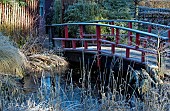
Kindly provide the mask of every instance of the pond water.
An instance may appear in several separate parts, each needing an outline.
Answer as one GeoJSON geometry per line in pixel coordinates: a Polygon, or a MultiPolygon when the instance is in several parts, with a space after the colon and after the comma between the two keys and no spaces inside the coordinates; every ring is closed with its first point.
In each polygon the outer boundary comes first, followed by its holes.
{"type": "MultiPolygon", "coordinates": [[[[60,108],[64,111],[70,111],[83,110],[81,109],[88,111],[98,111],[100,102],[98,100],[97,90],[91,84],[87,87],[87,85],[84,85],[84,88],[82,88],[82,82],[81,77],[80,70],[76,68],[73,69],[69,69],[65,74],[61,75],[56,74],[55,77],[56,78],[53,78],[49,76],[43,76],[42,74],[42,78],[38,80],[34,80],[36,79],[32,77],[26,77],[24,86],[28,95],[32,93],[36,95],[38,95],[35,93],[40,93],[41,97],[45,101],[55,107],[57,102],[59,108],[60,108]]],[[[48,75],[50,74],[45,74],[48,75]]]]}

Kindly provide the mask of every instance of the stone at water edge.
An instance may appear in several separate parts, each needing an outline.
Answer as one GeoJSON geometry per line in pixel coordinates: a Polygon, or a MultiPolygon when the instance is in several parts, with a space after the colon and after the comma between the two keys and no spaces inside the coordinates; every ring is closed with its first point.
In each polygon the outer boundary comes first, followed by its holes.
{"type": "Polygon", "coordinates": [[[146,71],[150,76],[155,83],[161,84],[164,82],[159,78],[163,75],[159,73],[158,70],[158,66],[152,65],[148,65],[150,64],[146,65],[146,71]]]}

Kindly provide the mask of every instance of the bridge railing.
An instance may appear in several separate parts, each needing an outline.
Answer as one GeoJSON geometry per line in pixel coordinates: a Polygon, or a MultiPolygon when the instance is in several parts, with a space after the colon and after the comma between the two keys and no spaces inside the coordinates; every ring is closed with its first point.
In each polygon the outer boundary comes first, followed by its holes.
{"type": "MultiPolygon", "coordinates": [[[[131,26],[132,21],[131,21],[129,22],[128,23],[129,27],[124,27],[118,26],[111,24],[112,25],[108,24],[92,23],[73,23],[57,24],[53,24],[49,26],[48,26],[50,30],[48,31],[50,31],[49,35],[51,43],[52,41],[53,46],[55,45],[55,41],[58,40],[62,41],[62,46],[63,50],[81,50],[79,49],[86,51],[94,51],[99,55],[102,53],[107,53],[102,50],[102,44],[105,44],[110,45],[111,49],[111,54],[114,55],[115,53],[116,47],[123,48],[127,49],[126,50],[126,54],[125,58],[128,59],[132,59],[134,58],[130,58],[130,50],[133,50],[141,52],[141,60],[140,62],[144,63],[145,61],[145,57],[146,53],[149,53],[157,55],[157,50],[154,50],[146,48],[146,42],[149,36],[149,40],[151,38],[160,39],[160,41],[165,41],[170,43],[170,30],[168,32],[168,37],[166,37],[162,36],[147,32],[141,31],[136,29],[132,29],[131,26]],[[111,28],[111,34],[113,34],[115,38],[114,41],[111,41],[103,39],[102,36],[101,29],[102,27],[106,27],[111,28]],[[97,37],[95,38],[83,38],[88,34],[84,33],[83,27],[85,26],[95,26],[96,28],[96,33],[93,35],[97,37]],[[69,32],[68,26],[79,26],[79,38],[75,38],[73,37],[71,38],[70,39],[68,31],[69,32]],[[55,37],[54,35],[53,29],[56,27],[64,27],[64,37],[55,37]],[[123,30],[128,32],[127,36],[128,42],[129,43],[125,44],[120,43],[120,30],[123,30]],[[88,42],[90,42],[92,41],[96,42],[96,49],[89,49],[88,46],[88,42]],[[83,49],[76,46],[76,43],[79,41],[83,43],[83,49]],[[71,41],[72,43],[72,47],[70,48],[66,47],[66,41],[71,41]],[[134,43],[135,41],[135,45],[132,45],[133,39],[132,41],[132,36],[135,38],[134,43]],[[144,45],[141,47],[140,43],[141,41],[142,40],[144,41],[144,45]]],[[[98,55],[98,65],[100,65],[100,60],[98,55]]],[[[169,26],[165,27],[170,29],[169,26]]],[[[138,22],[140,23],[139,20],[138,22]]],[[[149,24],[151,24],[150,22],[149,24]]],[[[155,25],[154,23],[153,25],[155,25]]],[[[160,26],[162,26],[161,24],[160,26]]]]}
{"type": "Polygon", "coordinates": [[[127,27],[135,29],[138,29],[138,26],[144,26],[144,24],[146,28],[147,26],[147,30],[150,34],[152,32],[153,34],[152,29],[156,29],[160,30],[161,29],[170,30],[170,26],[166,25],[165,25],[154,23],[144,21],[134,20],[95,20],[93,21],[88,21],[85,23],[103,23],[108,24],[106,23],[113,25],[117,23],[127,23],[127,27]],[[137,28],[132,26],[135,26],[136,24],[137,28]]]}
{"type": "MultiPolygon", "coordinates": [[[[136,20],[95,20],[93,21],[88,21],[85,23],[102,23],[114,25],[119,24],[123,24],[124,27],[126,27],[130,28],[144,31],[149,33],[153,33],[158,35],[159,34],[161,36],[168,36],[169,30],[170,30],[170,26],[166,25],[159,24],[155,23],[148,22],[136,20]]],[[[149,40],[150,37],[148,37],[149,42],[153,44],[157,43],[157,40],[153,39],[151,39],[149,40]]],[[[131,40],[135,35],[132,34],[132,32],[130,32],[127,34],[131,33],[130,34],[131,36],[131,40]]],[[[112,28],[112,30],[111,34],[114,34],[114,28],[112,28]]],[[[89,33],[88,35],[90,35],[89,33]]],[[[128,35],[126,35],[128,36],[130,35],[128,35]]]]}

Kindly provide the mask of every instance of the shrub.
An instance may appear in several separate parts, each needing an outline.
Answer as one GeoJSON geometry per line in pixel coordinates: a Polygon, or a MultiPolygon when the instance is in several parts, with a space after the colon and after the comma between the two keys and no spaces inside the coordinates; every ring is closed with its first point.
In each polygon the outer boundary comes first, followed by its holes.
{"type": "Polygon", "coordinates": [[[109,19],[130,19],[131,17],[129,13],[130,9],[128,6],[126,1],[124,0],[105,0],[101,3],[102,11],[101,9],[102,13],[101,11],[103,17],[109,19]]]}
{"type": "MultiPolygon", "coordinates": [[[[94,20],[98,20],[103,19],[99,11],[100,11],[100,7],[95,2],[89,3],[91,2],[77,2],[79,3],[75,3],[72,5],[68,6],[68,9],[65,11],[64,22],[68,23],[67,22],[71,23],[74,22],[80,22],[94,20]]],[[[89,33],[93,33],[95,31],[95,27],[86,27],[86,31],[89,33]]],[[[70,27],[70,31],[72,32],[76,32],[73,34],[72,35],[72,36],[76,36],[76,33],[78,33],[77,27],[70,27]]]]}

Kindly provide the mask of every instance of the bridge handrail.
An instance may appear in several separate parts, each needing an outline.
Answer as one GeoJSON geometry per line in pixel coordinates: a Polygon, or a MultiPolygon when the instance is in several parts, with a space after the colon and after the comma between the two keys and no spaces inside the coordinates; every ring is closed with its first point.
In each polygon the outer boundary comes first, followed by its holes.
{"type": "MultiPolygon", "coordinates": [[[[162,27],[168,29],[170,29],[170,26],[166,25],[165,25],[154,23],[144,21],[134,20],[93,20],[93,21],[79,22],[80,23],[90,23],[103,22],[127,22],[138,23],[145,24],[153,26],[162,27]]],[[[51,24],[53,25],[57,25],[55,24],[51,24]]],[[[47,26],[51,26],[51,25],[47,25],[47,26]]],[[[61,25],[62,25],[62,24],[61,23],[61,25]]]]}
{"type": "Polygon", "coordinates": [[[166,25],[165,25],[154,23],[144,21],[134,20],[96,20],[92,21],[88,21],[85,23],[89,23],[100,22],[129,22],[138,23],[145,24],[153,26],[161,27],[165,28],[170,29],[170,26],[166,25]]]}
{"type": "Polygon", "coordinates": [[[61,26],[76,25],[90,25],[99,26],[103,26],[107,27],[120,29],[132,32],[144,35],[153,37],[158,39],[159,38],[165,40],[169,40],[169,38],[168,37],[160,36],[156,34],[148,33],[149,32],[140,31],[138,30],[125,27],[118,26],[114,25],[105,24],[97,23],[92,23],[81,22],[77,23],[71,23],[57,24],[47,25],[52,27],[61,26]]]}

